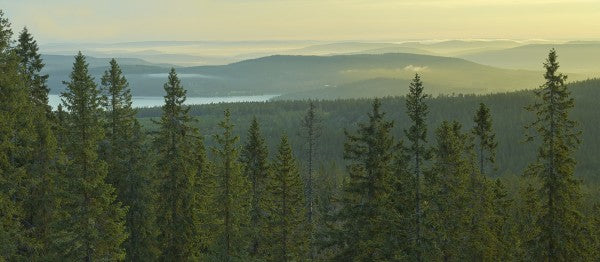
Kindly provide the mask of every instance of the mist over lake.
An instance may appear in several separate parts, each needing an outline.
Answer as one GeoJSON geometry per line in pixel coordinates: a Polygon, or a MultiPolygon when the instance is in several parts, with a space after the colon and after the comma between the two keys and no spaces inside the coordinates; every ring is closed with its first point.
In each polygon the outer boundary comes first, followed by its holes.
{"type": "MultiPolygon", "coordinates": [[[[280,95],[256,95],[252,96],[238,96],[216,97],[188,97],[185,102],[185,104],[190,105],[221,103],[253,102],[264,102],[268,101],[273,98],[274,98],[280,95]]],[[[138,108],[151,107],[162,106],[164,103],[164,97],[156,96],[133,96],[133,101],[132,106],[138,108]]],[[[61,102],[60,95],[54,94],[49,94],[49,104],[52,108],[56,109],[61,102]]]]}

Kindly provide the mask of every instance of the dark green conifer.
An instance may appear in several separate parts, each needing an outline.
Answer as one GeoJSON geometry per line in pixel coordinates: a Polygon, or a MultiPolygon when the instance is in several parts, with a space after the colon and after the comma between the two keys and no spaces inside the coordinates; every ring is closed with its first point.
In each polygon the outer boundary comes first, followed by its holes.
{"type": "Polygon", "coordinates": [[[472,134],[476,137],[476,148],[478,155],[478,160],[479,164],[480,174],[487,174],[487,163],[494,164],[496,154],[495,150],[497,145],[495,134],[492,128],[492,121],[489,108],[483,103],[480,103],[479,107],[474,117],[475,126],[472,130],[472,134]]]}
{"type": "Polygon", "coordinates": [[[335,259],[341,261],[365,261],[390,260],[405,255],[397,253],[403,251],[395,247],[389,249],[389,230],[396,222],[396,218],[393,214],[394,209],[389,196],[394,184],[395,142],[390,132],[393,126],[393,122],[385,120],[384,113],[380,111],[381,104],[379,100],[374,100],[372,113],[370,113],[368,122],[359,124],[357,134],[351,134],[346,131],[347,140],[345,144],[344,157],[350,162],[347,167],[349,177],[341,197],[342,208],[337,215],[338,227],[331,235],[333,243],[339,251],[335,259]]]}
{"type": "Polygon", "coordinates": [[[249,184],[247,178],[242,174],[241,165],[239,161],[239,149],[237,145],[239,138],[233,134],[233,126],[231,119],[230,111],[227,108],[224,120],[219,123],[219,127],[223,129],[223,133],[214,135],[218,146],[212,148],[214,156],[216,182],[215,201],[213,205],[216,209],[217,223],[215,230],[212,232],[215,234],[213,250],[216,259],[223,261],[232,261],[245,260],[247,255],[248,239],[248,225],[250,221],[250,201],[248,192],[249,184]]]}
{"type": "Polygon", "coordinates": [[[148,156],[143,134],[140,126],[135,116],[136,112],[132,107],[132,98],[128,83],[116,61],[113,58],[110,62],[110,68],[105,73],[101,81],[104,93],[107,97],[106,124],[106,138],[105,159],[108,165],[108,174],[107,181],[116,188],[117,200],[129,208],[125,219],[128,238],[124,244],[127,261],[148,261],[156,259],[160,253],[157,244],[158,229],[156,225],[154,182],[150,177],[150,170],[147,164],[150,160],[148,156]]]}
{"type": "Polygon", "coordinates": [[[66,194],[62,201],[61,209],[64,213],[64,218],[58,223],[62,233],[54,240],[58,247],[62,252],[62,259],[87,261],[100,260],[124,260],[125,253],[122,244],[127,236],[124,225],[124,218],[126,211],[115,199],[115,190],[110,184],[106,183],[107,169],[106,163],[98,158],[99,143],[104,138],[102,100],[101,95],[88,71],[88,65],[80,52],[75,58],[69,82],[65,82],[67,89],[62,95],[63,103],[68,113],[65,120],[65,127],[66,136],[64,150],[68,160],[65,172],[66,194]]]}
{"type": "Polygon", "coordinates": [[[469,255],[464,249],[470,246],[466,235],[469,230],[470,217],[467,211],[469,198],[467,193],[468,179],[474,167],[465,153],[466,146],[465,142],[466,136],[460,132],[461,127],[460,123],[444,121],[436,131],[436,138],[437,144],[434,150],[434,159],[432,168],[427,174],[425,180],[428,196],[428,203],[426,219],[428,229],[425,233],[432,241],[426,260],[459,261],[468,259],[469,255]]]}
{"type": "Polygon", "coordinates": [[[48,101],[48,89],[46,82],[48,75],[42,75],[41,71],[44,66],[41,56],[38,52],[38,45],[26,28],[20,33],[16,50],[21,60],[21,66],[29,95],[31,108],[30,115],[33,119],[34,131],[34,140],[31,145],[32,153],[28,166],[28,190],[29,194],[25,200],[25,219],[24,223],[34,241],[30,255],[33,260],[49,256],[52,252],[50,245],[54,232],[52,225],[57,218],[55,211],[58,209],[57,172],[63,160],[58,153],[58,145],[53,130],[53,118],[48,101]]]}
{"type": "Polygon", "coordinates": [[[536,162],[528,167],[527,174],[536,177],[541,183],[539,190],[541,204],[541,214],[537,221],[541,229],[537,238],[541,247],[535,252],[537,259],[551,261],[582,260],[586,258],[588,253],[587,246],[582,244],[585,239],[583,217],[579,210],[580,205],[581,191],[579,183],[574,176],[576,162],[574,158],[574,153],[580,142],[580,132],[576,127],[576,122],[572,120],[569,114],[574,106],[574,101],[566,84],[567,76],[557,72],[559,68],[556,52],[552,48],[544,65],[546,70],[544,77],[546,81],[535,93],[539,100],[527,108],[536,115],[536,120],[526,127],[534,132],[540,143],[536,162]]]}
{"type": "Polygon", "coordinates": [[[30,114],[32,106],[29,99],[29,92],[21,71],[20,58],[12,47],[12,33],[9,22],[0,9],[0,260],[14,261],[25,258],[31,249],[31,243],[28,238],[28,233],[23,227],[22,223],[26,217],[23,208],[24,202],[29,196],[28,190],[32,182],[27,174],[28,164],[32,154],[31,144],[34,140],[34,128],[30,114]]]}
{"type": "Polygon", "coordinates": [[[309,244],[310,254],[310,258],[314,260],[315,250],[313,243],[314,241],[314,231],[315,227],[314,222],[315,209],[314,205],[315,199],[315,187],[314,183],[315,177],[315,170],[317,159],[317,154],[321,132],[321,120],[316,110],[314,102],[310,100],[308,109],[301,122],[302,130],[301,135],[305,140],[306,158],[307,156],[306,164],[307,172],[304,180],[306,185],[305,189],[306,193],[307,213],[307,218],[309,226],[310,236],[311,240],[309,244]]]}
{"type": "Polygon", "coordinates": [[[160,261],[185,261],[197,259],[200,255],[197,204],[197,173],[196,142],[198,138],[197,130],[191,126],[191,118],[188,113],[189,107],[183,105],[186,98],[186,93],[174,69],[170,70],[168,80],[164,85],[165,93],[165,103],[162,108],[162,115],[159,123],[159,132],[154,141],[154,145],[157,151],[157,163],[156,168],[159,184],[158,188],[157,223],[161,231],[159,235],[161,255],[160,261]]]}
{"type": "Polygon", "coordinates": [[[269,176],[267,184],[267,196],[265,208],[268,215],[268,231],[266,231],[268,260],[273,261],[301,261],[309,256],[307,248],[309,237],[309,232],[307,228],[303,185],[297,163],[293,156],[291,147],[285,134],[281,139],[273,165],[273,171],[269,176]]]}
{"type": "Polygon", "coordinates": [[[269,171],[267,146],[264,137],[261,135],[258,121],[255,116],[248,131],[246,144],[244,146],[241,155],[241,161],[244,166],[244,173],[251,185],[251,196],[250,225],[251,233],[250,256],[257,257],[261,251],[262,233],[260,228],[264,226],[264,211],[261,207],[265,191],[265,179],[267,178],[269,171]]]}
{"type": "Polygon", "coordinates": [[[412,122],[412,124],[408,130],[404,130],[410,144],[408,146],[408,153],[411,159],[409,167],[414,175],[414,180],[413,184],[415,197],[414,202],[415,211],[414,216],[415,223],[414,228],[414,252],[410,252],[416,261],[423,261],[422,253],[424,252],[423,245],[422,227],[423,219],[422,200],[421,179],[424,162],[429,158],[429,151],[426,146],[427,142],[427,129],[426,120],[429,110],[425,102],[429,95],[423,93],[424,87],[419,75],[416,73],[414,78],[410,84],[409,89],[409,93],[406,98],[406,105],[407,113],[412,122]]]}

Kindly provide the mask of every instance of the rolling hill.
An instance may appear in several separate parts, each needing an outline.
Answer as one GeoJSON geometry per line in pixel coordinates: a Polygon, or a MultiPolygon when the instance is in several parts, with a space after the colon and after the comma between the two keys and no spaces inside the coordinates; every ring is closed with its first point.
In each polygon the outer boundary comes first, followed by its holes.
{"type": "Polygon", "coordinates": [[[480,52],[464,55],[460,57],[474,62],[498,67],[516,69],[541,70],[541,62],[547,55],[549,49],[555,48],[558,54],[562,71],[587,74],[591,76],[598,76],[600,72],[600,43],[596,42],[571,42],[563,44],[532,44],[506,49],[480,52]]]}
{"type": "MultiPolygon", "coordinates": [[[[369,54],[318,56],[295,56],[279,55],[247,60],[226,65],[186,67],[181,67],[177,69],[189,96],[222,96],[276,94],[286,98],[348,98],[399,95],[405,94],[407,90],[407,83],[417,72],[422,74],[425,83],[433,94],[471,93],[478,94],[516,90],[537,87],[541,81],[541,74],[535,71],[503,69],[482,65],[458,58],[402,53],[391,53],[387,54],[369,54]]],[[[135,96],[162,96],[168,65],[160,64],[153,64],[135,59],[119,59],[135,96]],[[138,66],[131,63],[141,62],[138,66]]],[[[68,78],[71,60],[67,58],[58,65],[54,62],[48,63],[47,72],[51,73],[49,84],[53,93],[59,93],[64,87],[60,82],[68,78]]],[[[98,80],[106,68],[103,64],[108,65],[108,59],[100,59],[89,57],[90,71],[98,80]]],[[[581,79],[576,75],[571,75],[571,79],[581,79]]]]}

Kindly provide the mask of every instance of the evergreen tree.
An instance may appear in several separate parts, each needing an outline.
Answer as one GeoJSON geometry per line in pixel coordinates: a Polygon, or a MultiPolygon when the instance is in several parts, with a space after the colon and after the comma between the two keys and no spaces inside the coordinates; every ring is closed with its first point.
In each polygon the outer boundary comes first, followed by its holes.
{"type": "Polygon", "coordinates": [[[267,185],[267,189],[268,195],[266,208],[269,218],[269,222],[267,235],[268,243],[268,259],[271,261],[298,261],[302,260],[308,256],[307,248],[309,233],[307,229],[303,185],[297,165],[296,161],[293,156],[291,147],[285,134],[281,139],[276,157],[273,164],[273,171],[268,180],[267,185]]]}
{"type": "Polygon", "coordinates": [[[250,203],[248,198],[247,189],[249,185],[246,177],[242,175],[241,165],[238,161],[239,157],[239,150],[236,144],[240,137],[233,135],[233,125],[231,122],[230,110],[226,109],[224,120],[219,123],[219,127],[223,129],[223,133],[214,135],[218,147],[212,147],[215,157],[216,179],[217,179],[214,204],[218,221],[218,224],[214,232],[216,234],[214,250],[216,259],[223,261],[245,260],[248,242],[249,207],[250,203]]]}
{"type": "Polygon", "coordinates": [[[492,128],[492,121],[489,109],[484,103],[480,103],[479,107],[474,117],[475,126],[472,130],[472,134],[475,136],[478,155],[480,174],[488,174],[486,168],[486,161],[493,165],[495,162],[495,157],[496,153],[495,151],[497,144],[494,132],[492,128]]]}
{"type": "Polygon", "coordinates": [[[258,230],[264,225],[264,212],[261,208],[261,204],[265,189],[265,180],[267,177],[269,169],[268,162],[268,152],[265,140],[261,135],[258,120],[254,116],[247,135],[247,141],[241,153],[241,161],[244,166],[244,173],[246,177],[251,184],[251,208],[250,212],[251,218],[251,235],[250,255],[257,257],[261,249],[261,233],[265,233],[258,230]]]}
{"type": "Polygon", "coordinates": [[[437,144],[434,150],[434,160],[432,168],[425,178],[425,182],[428,192],[429,205],[426,219],[428,231],[424,232],[432,241],[428,254],[427,260],[459,261],[468,259],[468,254],[463,249],[469,246],[468,238],[464,237],[469,230],[470,217],[467,212],[469,197],[467,193],[468,179],[474,167],[469,163],[469,159],[465,154],[465,142],[466,136],[460,132],[461,127],[460,123],[444,121],[436,131],[437,144]]]}
{"type": "Polygon", "coordinates": [[[42,75],[41,71],[44,66],[41,56],[38,52],[38,47],[36,42],[25,27],[19,36],[16,51],[21,59],[21,66],[32,106],[30,112],[34,126],[34,140],[32,144],[32,153],[28,168],[28,197],[24,199],[25,217],[24,226],[29,229],[31,237],[35,240],[32,252],[32,259],[49,256],[52,251],[50,246],[53,230],[52,225],[57,218],[55,211],[58,207],[58,198],[56,186],[57,170],[62,162],[62,158],[58,153],[56,138],[52,129],[52,122],[53,118],[48,101],[48,89],[46,82],[48,75],[42,75]]]}
{"type": "Polygon", "coordinates": [[[121,245],[127,236],[124,226],[124,218],[126,210],[120,203],[115,201],[114,187],[105,182],[107,174],[106,163],[98,158],[99,143],[104,137],[102,118],[101,95],[88,71],[88,66],[81,52],[76,56],[69,82],[65,82],[67,88],[66,92],[62,93],[63,105],[68,111],[65,121],[66,127],[65,152],[68,158],[66,170],[66,193],[61,208],[65,213],[65,218],[59,224],[59,228],[63,230],[55,241],[63,253],[63,259],[88,261],[97,260],[123,260],[125,253],[121,245]]]}
{"type": "Polygon", "coordinates": [[[410,84],[409,89],[409,93],[406,98],[406,105],[407,113],[412,122],[412,124],[409,129],[404,131],[410,143],[408,147],[408,152],[411,158],[410,168],[414,174],[414,182],[415,206],[415,212],[414,216],[415,222],[415,227],[414,237],[415,245],[414,256],[417,261],[422,261],[423,246],[422,227],[422,217],[423,215],[421,206],[422,202],[421,178],[424,160],[429,159],[429,153],[426,147],[427,141],[427,133],[426,118],[429,111],[425,100],[430,96],[423,93],[424,87],[419,75],[417,73],[410,84]]]}
{"type": "Polygon", "coordinates": [[[346,132],[347,140],[345,144],[344,158],[350,161],[347,167],[349,178],[344,188],[341,201],[342,206],[337,216],[339,225],[338,230],[332,232],[332,239],[339,250],[335,260],[346,261],[364,261],[389,260],[402,256],[397,248],[389,249],[388,242],[389,230],[395,223],[395,218],[389,197],[394,181],[394,142],[391,133],[393,123],[384,119],[384,113],[380,111],[381,104],[379,100],[374,100],[372,113],[369,114],[369,123],[359,123],[357,135],[346,132]]]}
{"type": "Polygon", "coordinates": [[[574,101],[565,83],[567,76],[557,72],[559,67],[556,52],[552,48],[544,65],[546,71],[543,77],[547,80],[535,93],[538,98],[537,102],[527,108],[536,114],[536,120],[526,127],[536,132],[541,143],[538,152],[536,162],[529,166],[527,174],[537,178],[542,182],[539,191],[542,203],[541,214],[538,221],[541,231],[537,237],[542,247],[535,253],[537,258],[549,261],[582,260],[587,256],[586,246],[582,244],[584,240],[584,226],[582,222],[583,218],[579,210],[581,194],[579,182],[574,178],[576,160],[572,157],[579,143],[580,131],[576,130],[576,122],[569,117],[570,110],[574,107],[574,101]]]}
{"type": "Polygon", "coordinates": [[[159,182],[158,191],[160,195],[157,207],[157,223],[161,231],[159,235],[161,255],[160,261],[183,261],[197,259],[199,250],[198,244],[197,199],[196,183],[197,163],[195,146],[197,138],[197,132],[191,125],[192,120],[188,113],[189,107],[183,105],[186,98],[186,93],[174,69],[170,70],[168,80],[164,85],[165,93],[165,103],[162,108],[163,113],[159,122],[159,132],[154,141],[158,159],[156,167],[159,182]]]}
{"type": "Polygon", "coordinates": [[[306,182],[307,216],[309,227],[311,241],[309,242],[310,258],[313,259],[315,254],[314,246],[312,243],[314,239],[314,196],[314,173],[316,157],[321,128],[321,120],[317,114],[314,102],[310,101],[308,110],[301,122],[302,130],[302,135],[305,141],[307,160],[306,159],[307,173],[305,179],[306,182]]]}
{"type": "Polygon", "coordinates": [[[517,228],[519,241],[518,244],[518,251],[517,256],[525,261],[531,261],[540,260],[536,252],[539,248],[541,243],[539,243],[537,238],[540,233],[540,228],[537,222],[539,218],[541,210],[540,200],[539,199],[537,190],[532,183],[527,183],[520,189],[520,200],[517,207],[517,211],[515,215],[518,219],[515,224],[517,228]]]}
{"type": "Polygon", "coordinates": [[[48,95],[49,89],[46,83],[49,76],[46,74],[42,75],[41,70],[43,69],[44,65],[37,43],[27,29],[25,27],[21,32],[18,39],[17,53],[21,59],[21,63],[25,71],[26,78],[30,91],[30,96],[36,106],[40,107],[45,110],[44,112],[50,115],[51,109],[48,103],[48,95]]]}
{"type": "Polygon", "coordinates": [[[30,243],[27,238],[26,231],[22,226],[25,216],[23,209],[24,201],[29,197],[28,192],[27,170],[32,151],[31,144],[34,138],[32,118],[28,115],[31,108],[28,91],[20,70],[20,58],[12,47],[10,24],[0,9],[0,260],[12,261],[24,258],[19,256],[18,251],[30,248],[30,243]]]}
{"type": "Polygon", "coordinates": [[[478,109],[474,118],[475,125],[471,131],[471,136],[465,136],[465,145],[466,155],[469,165],[474,165],[477,161],[480,168],[473,168],[470,173],[469,180],[467,187],[469,208],[470,223],[468,255],[471,259],[480,260],[489,260],[499,255],[498,252],[498,239],[493,229],[494,213],[494,191],[493,184],[486,175],[486,162],[495,163],[495,149],[497,144],[495,141],[495,135],[492,129],[492,122],[489,110],[482,102],[478,109]]]}
{"type": "Polygon", "coordinates": [[[203,136],[199,136],[194,146],[195,150],[196,165],[197,169],[196,176],[197,184],[196,182],[197,201],[196,210],[198,219],[196,224],[200,233],[199,234],[199,249],[202,254],[201,259],[205,259],[210,255],[209,250],[213,242],[213,235],[209,232],[213,232],[216,224],[217,216],[214,211],[216,183],[216,177],[213,171],[214,167],[207,157],[203,136]]]}
{"type": "Polygon", "coordinates": [[[509,195],[504,185],[500,179],[496,179],[493,185],[493,197],[492,202],[494,214],[493,214],[492,229],[497,240],[496,246],[497,258],[502,261],[512,261],[516,260],[517,251],[516,244],[518,241],[515,222],[513,218],[512,218],[514,210],[513,204],[513,200],[509,195]]]}
{"type": "Polygon", "coordinates": [[[107,110],[106,133],[107,147],[105,151],[105,159],[108,165],[108,174],[107,181],[116,188],[117,199],[129,208],[126,217],[126,228],[129,236],[124,244],[127,261],[147,261],[155,259],[160,254],[156,240],[158,229],[155,224],[156,220],[154,201],[154,189],[147,164],[150,158],[145,154],[144,137],[141,128],[135,117],[136,112],[132,107],[132,98],[128,83],[116,61],[113,58],[110,62],[110,69],[106,71],[102,79],[103,90],[107,96],[107,110]]]}

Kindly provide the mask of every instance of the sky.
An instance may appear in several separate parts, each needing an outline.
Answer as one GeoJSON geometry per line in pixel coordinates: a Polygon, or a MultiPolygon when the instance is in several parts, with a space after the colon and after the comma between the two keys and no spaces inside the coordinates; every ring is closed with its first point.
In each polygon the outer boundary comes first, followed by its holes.
{"type": "Polygon", "coordinates": [[[229,41],[294,40],[339,41],[345,40],[388,41],[435,39],[509,39],[600,40],[600,0],[100,0],[0,0],[0,7],[16,29],[26,25],[40,43],[89,42],[108,43],[138,41],[188,41],[229,41]]]}

